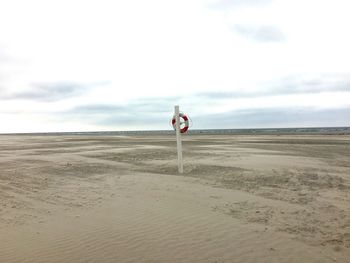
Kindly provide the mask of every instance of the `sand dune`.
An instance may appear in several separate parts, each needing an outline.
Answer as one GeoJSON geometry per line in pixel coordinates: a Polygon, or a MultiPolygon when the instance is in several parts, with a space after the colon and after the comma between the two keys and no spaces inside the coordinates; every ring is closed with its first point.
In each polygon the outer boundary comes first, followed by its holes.
{"type": "Polygon", "coordinates": [[[350,136],[305,135],[261,136],[198,135],[184,136],[184,147],[185,173],[181,176],[177,174],[175,140],[174,136],[0,136],[0,262],[349,262],[350,254],[350,136]]]}

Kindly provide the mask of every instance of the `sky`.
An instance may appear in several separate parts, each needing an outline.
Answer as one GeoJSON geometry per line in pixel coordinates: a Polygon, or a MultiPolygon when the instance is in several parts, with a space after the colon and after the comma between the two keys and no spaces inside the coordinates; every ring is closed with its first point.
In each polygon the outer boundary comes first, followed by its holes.
{"type": "Polygon", "coordinates": [[[350,36],[348,26],[350,22],[350,2],[345,0],[134,0],[127,1],[117,0],[0,0],[0,133],[21,132],[50,132],[172,129],[170,123],[175,105],[180,105],[180,110],[191,117],[193,129],[350,126],[350,36]]]}

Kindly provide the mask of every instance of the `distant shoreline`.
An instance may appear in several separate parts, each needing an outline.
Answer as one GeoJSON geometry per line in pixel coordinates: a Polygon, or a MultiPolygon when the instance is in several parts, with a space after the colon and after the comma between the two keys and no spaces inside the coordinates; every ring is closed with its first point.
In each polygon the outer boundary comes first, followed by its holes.
{"type": "MultiPolygon", "coordinates": [[[[299,134],[304,135],[308,134],[333,135],[346,135],[350,134],[350,127],[303,127],[301,128],[256,128],[252,129],[248,128],[240,129],[195,129],[189,130],[188,134],[199,135],[216,135],[214,134],[223,135],[228,135],[232,134],[237,135],[288,135],[299,134]]],[[[75,132],[48,132],[26,133],[0,133],[0,135],[23,136],[40,136],[81,135],[92,135],[96,136],[117,135],[170,135],[174,134],[174,130],[141,130],[137,131],[136,130],[132,131],[97,131],[75,132]]]]}

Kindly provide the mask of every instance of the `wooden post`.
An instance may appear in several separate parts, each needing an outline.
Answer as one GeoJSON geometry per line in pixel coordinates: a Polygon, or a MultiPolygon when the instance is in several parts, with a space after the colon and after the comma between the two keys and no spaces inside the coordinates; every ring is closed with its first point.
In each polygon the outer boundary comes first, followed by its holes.
{"type": "Polygon", "coordinates": [[[176,130],[177,148],[178,166],[178,172],[182,174],[183,172],[183,166],[182,149],[181,135],[180,128],[180,122],[179,109],[179,105],[175,106],[175,116],[176,124],[175,122],[176,130]]]}

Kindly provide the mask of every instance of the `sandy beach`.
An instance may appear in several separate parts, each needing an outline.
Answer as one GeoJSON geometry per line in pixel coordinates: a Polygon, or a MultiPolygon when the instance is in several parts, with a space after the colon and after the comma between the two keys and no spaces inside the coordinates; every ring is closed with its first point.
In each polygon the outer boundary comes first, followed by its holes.
{"type": "Polygon", "coordinates": [[[0,262],[200,262],[350,262],[350,135],[183,135],[184,175],[177,174],[176,143],[174,135],[118,136],[65,135],[55,136],[19,136],[2,135],[0,139],[0,262]]]}

